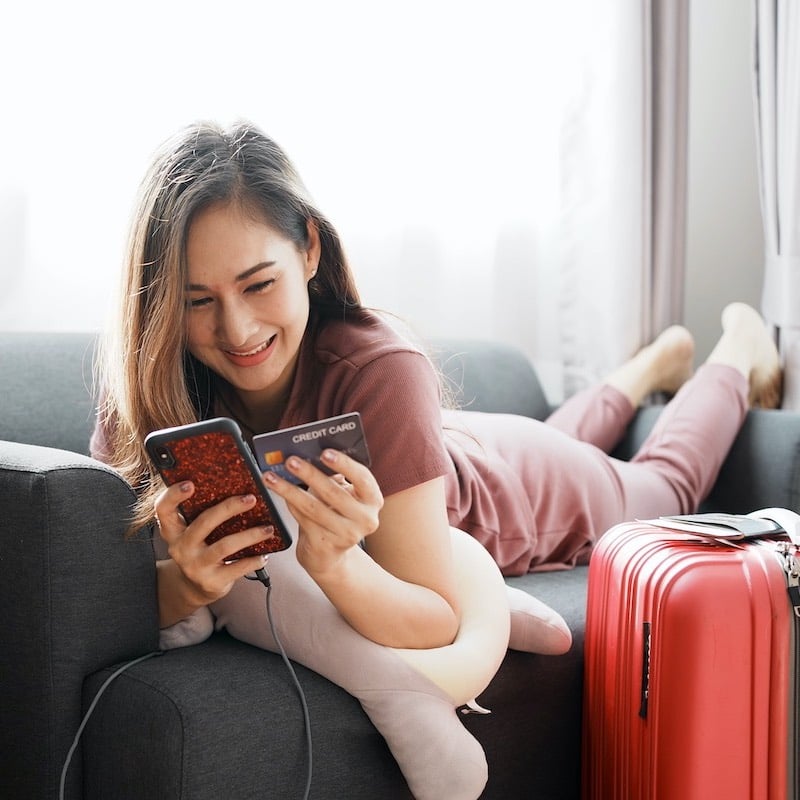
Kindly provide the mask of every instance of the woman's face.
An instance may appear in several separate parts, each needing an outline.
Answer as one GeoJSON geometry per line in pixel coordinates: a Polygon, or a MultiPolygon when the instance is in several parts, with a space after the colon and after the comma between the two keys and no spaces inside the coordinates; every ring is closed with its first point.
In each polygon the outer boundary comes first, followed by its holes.
{"type": "Polygon", "coordinates": [[[315,274],[319,259],[319,238],[315,226],[309,225],[309,249],[304,251],[264,222],[258,222],[235,204],[216,204],[198,213],[189,229],[187,243],[188,282],[185,288],[188,324],[188,350],[199,360],[232,385],[245,405],[252,408],[258,404],[277,402],[288,389],[309,315],[308,281],[315,274]]]}

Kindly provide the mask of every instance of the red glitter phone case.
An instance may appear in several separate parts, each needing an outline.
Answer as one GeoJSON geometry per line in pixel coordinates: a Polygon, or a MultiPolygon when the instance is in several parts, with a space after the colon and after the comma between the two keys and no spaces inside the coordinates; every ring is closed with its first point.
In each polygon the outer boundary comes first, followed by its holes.
{"type": "Polygon", "coordinates": [[[145,448],[166,484],[170,485],[186,480],[191,480],[195,487],[194,495],[180,505],[184,518],[190,523],[204,510],[231,496],[253,494],[258,500],[253,508],[226,521],[209,534],[205,541],[210,544],[227,535],[257,526],[273,526],[275,536],[231,554],[226,560],[234,560],[248,556],[275,552],[286,549],[291,543],[291,537],[282,521],[264,484],[253,456],[243,439],[238,425],[231,419],[222,417],[153,432],[145,438],[145,448]]]}

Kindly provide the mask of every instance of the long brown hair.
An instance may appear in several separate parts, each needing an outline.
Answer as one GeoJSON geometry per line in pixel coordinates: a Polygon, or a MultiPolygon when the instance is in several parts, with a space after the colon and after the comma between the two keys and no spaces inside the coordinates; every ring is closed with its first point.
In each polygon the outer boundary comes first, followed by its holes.
{"type": "Polygon", "coordinates": [[[197,122],[168,139],[157,152],[140,188],[129,236],[116,315],[103,342],[98,363],[98,378],[103,399],[98,415],[105,439],[105,457],[140,493],[133,526],[145,525],[152,517],[153,496],[161,484],[148,459],[142,441],[151,430],[197,421],[199,415],[196,385],[198,364],[186,353],[185,287],[187,272],[185,249],[190,225],[198,212],[218,202],[235,202],[257,218],[262,219],[304,251],[308,245],[308,222],[314,223],[320,233],[321,253],[316,276],[308,285],[312,313],[318,320],[360,309],[360,298],[337,231],[313,204],[300,176],[282,149],[254,125],[240,122],[226,129],[209,122],[197,122]]]}

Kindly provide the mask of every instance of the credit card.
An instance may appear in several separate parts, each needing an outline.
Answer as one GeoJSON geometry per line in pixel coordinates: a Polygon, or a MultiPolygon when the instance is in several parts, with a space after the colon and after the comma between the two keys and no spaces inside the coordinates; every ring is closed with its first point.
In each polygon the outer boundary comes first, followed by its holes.
{"type": "Polygon", "coordinates": [[[351,412],[342,415],[254,436],[253,445],[257,461],[261,471],[273,471],[281,477],[296,484],[303,483],[286,469],[285,462],[289,456],[294,455],[309,461],[327,474],[334,474],[320,459],[322,451],[327,448],[338,450],[369,467],[370,459],[359,412],[351,412]]]}

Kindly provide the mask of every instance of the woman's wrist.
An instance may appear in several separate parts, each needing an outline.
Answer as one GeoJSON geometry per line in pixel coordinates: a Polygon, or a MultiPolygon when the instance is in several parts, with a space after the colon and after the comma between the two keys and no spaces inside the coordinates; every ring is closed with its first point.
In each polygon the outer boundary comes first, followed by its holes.
{"type": "Polygon", "coordinates": [[[305,546],[302,537],[298,542],[296,553],[297,560],[310,576],[324,590],[328,587],[333,590],[340,586],[346,588],[352,581],[357,580],[358,562],[366,553],[359,547],[354,547],[321,557],[310,548],[305,546]]]}
{"type": "Polygon", "coordinates": [[[176,562],[171,559],[156,561],[157,573],[157,581],[160,627],[165,628],[183,620],[202,607],[208,604],[206,600],[200,596],[195,587],[188,581],[176,562]]]}

